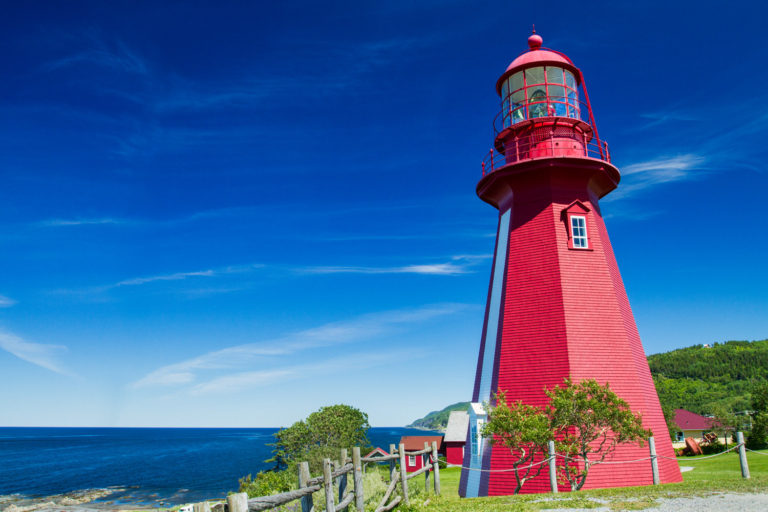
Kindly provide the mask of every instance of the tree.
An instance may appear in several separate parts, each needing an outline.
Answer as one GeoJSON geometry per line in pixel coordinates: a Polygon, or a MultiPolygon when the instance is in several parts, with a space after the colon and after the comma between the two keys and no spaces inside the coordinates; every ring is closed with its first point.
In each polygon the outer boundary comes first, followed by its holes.
{"type": "Polygon", "coordinates": [[[727,450],[728,444],[728,436],[733,434],[738,423],[738,418],[730,411],[725,407],[719,404],[715,404],[710,409],[713,416],[712,426],[712,430],[718,437],[722,436],[725,440],[725,447],[727,450]]]}
{"type": "Polygon", "coordinates": [[[507,404],[505,392],[501,391],[495,395],[496,407],[486,404],[488,419],[482,430],[482,436],[489,437],[492,444],[501,442],[512,452],[514,459],[512,464],[516,481],[516,487],[513,494],[518,494],[525,482],[539,475],[546,464],[541,464],[531,467],[535,460],[539,456],[543,457],[547,449],[547,444],[552,438],[548,417],[541,408],[524,404],[520,401],[513,402],[511,406],[507,404]]]}
{"type": "Polygon", "coordinates": [[[351,406],[340,404],[322,408],[312,413],[303,421],[298,421],[290,427],[281,429],[274,435],[276,442],[269,445],[273,447],[273,457],[265,461],[275,463],[278,470],[302,461],[308,461],[313,472],[322,471],[322,458],[338,459],[340,449],[345,448],[350,449],[355,446],[360,446],[364,449],[368,447],[367,431],[370,427],[367,414],[351,406]]]}
{"type": "Polygon", "coordinates": [[[662,411],[668,430],[669,436],[673,441],[676,437],[677,433],[679,430],[679,426],[675,422],[675,411],[672,407],[666,406],[662,404],[662,411]]]}
{"type": "Polygon", "coordinates": [[[746,442],[746,446],[750,449],[762,449],[768,447],[768,382],[763,381],[753,384],[751,391],[751,404],[753,409],[752,418],[752,427],[746,442]]]}
{"type": "Polygon", "coordinates": [[[556,451],[570,458],[560,467],[564,477],[570,483],[572,491],[578,491],[584,484],[591,466],[604,460],[621,443],[636,443],[642,446],[643,440],[652,435],[651,431],[643,429],[641,417],[633,413],[626,402],[615,394],[607,384],[601,385],[593,379],[585,380],[575,384],[566,378],[563,387],[557,386],[551,390],[544,390],[550,399],[547,409],[550,420],[550,426],[555,436],[556,451]],[[578,457],[582,460],[571,460],[578,457]],[[593,458],[589,459],[591,453],[593,458]]]}

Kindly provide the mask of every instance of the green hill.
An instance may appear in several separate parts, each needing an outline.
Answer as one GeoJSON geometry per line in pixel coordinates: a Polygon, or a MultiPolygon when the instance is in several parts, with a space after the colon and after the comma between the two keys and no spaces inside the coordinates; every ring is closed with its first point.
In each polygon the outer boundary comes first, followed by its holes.
{"type": "Polygon", "coordinates": [[[451,411],[460,410],[465,411],[468,409],[470,402],[459,402],[448,406],[441,410],[437,411],[433,411],[429,413],[424,417],[415,421],[407,426],[410,427],[421,428],[431,430],[444,430],[447,424],[449,415],[451,411]]]}
{"type": "MultiPolygon", "coordinates": [[[[721,406],[732,412],[750,410],[750,388],[755,382],[768,380],[768,340],[757,341],[731,341],[716,343],[709,347],[698,345],[648,356],[649,365],[662,406],[667,410],[682,408],[701,414],[711,414],[713,407],[721,406]]],[[[451,410],[467,410],[469,402],[458,402],[438,411],[433,411],[408,426],[433,430],[444,430],[451,410]]]]}
{"type": "Polygon", "coordinates": [[[710,348],[699,345],[648,356],[648,361],[662,405],[668,409],[683,408],[701,414],[711,413],[713,406],[720,405],[733,412],[750,409],[750,388],[754,382],[768,380],[768,340],[751,342],[745,341],[731,341],[713,344],[710,348]]]}

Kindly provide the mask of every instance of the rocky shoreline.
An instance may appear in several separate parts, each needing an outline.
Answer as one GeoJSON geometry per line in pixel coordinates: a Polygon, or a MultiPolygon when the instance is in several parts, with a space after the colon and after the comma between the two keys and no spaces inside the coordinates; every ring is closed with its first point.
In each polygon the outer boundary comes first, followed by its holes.
{"type": "Polygon", "coordinates": [[[165,507],[149,504],[145,502],[132,503],[122,497],[131,489],[127,487],[109,487],[111,488],[78,490],[61,494],[46,496],[29,496],[18,494],[4,495],[0,496],[0,512],[21,512],[64,511],[75,512],[115,510],[151,510],[165,507]],[[121,495],[120,500],[109,500],[108,498],[114,495],[121,495]]]}

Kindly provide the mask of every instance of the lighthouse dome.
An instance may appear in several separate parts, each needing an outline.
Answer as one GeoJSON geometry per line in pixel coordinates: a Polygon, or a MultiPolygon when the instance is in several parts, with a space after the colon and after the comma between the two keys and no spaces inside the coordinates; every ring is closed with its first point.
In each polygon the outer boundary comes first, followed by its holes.
{"type": "Polygon", "coordinates": [[[501,94],[503,82],[514,73],[531,67],[558,66],[571,72],[579,82],[579,73],[573,62],[565,55],[561,53],[550,49],[542,48],[543,40],[539,35],[535,33],[528,38],[529,49],[521,54],[511,62],[497,82],[496,87],[498,93],[501,94]]]}
{"type": "Polygon", "coordinates": [[[566,56],[551,50],[543,49],[532,49],[525,52],[512,61],[505,71],[508,72],[521,68],[528,67],[532,65],[558,64],[563,64],[567,66],[574,66],[573,62],[566,56]]]}

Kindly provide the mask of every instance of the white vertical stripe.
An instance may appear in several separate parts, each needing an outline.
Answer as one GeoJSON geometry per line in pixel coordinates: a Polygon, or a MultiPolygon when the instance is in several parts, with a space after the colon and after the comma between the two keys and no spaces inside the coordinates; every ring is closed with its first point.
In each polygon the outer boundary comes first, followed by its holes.
{"type": "MultiPolygon", "coordinates": [[[[478,402],[490,402],[492,375],[497,344],[497,339],[501,314],[501,307],[504,273],[506,264],[511,210],[507,209],[500,217],[497,243],[491,288],[490,301],[488,312],[488,321],[486,326],[484,351],[482,355],[482,368],[480,378],[478,402]]],[[[479,492],[481,472],[465,470],[467,480],[466,497],[477,497],[479,492]]],[[[482,468],[484,458],[490,456],[490,446],[484,446],[489,443],[478,443],[480,447],[480,453],[478,457],[472,456],[470,460],[470,467],[478,469],[482,468]]],[[[470,412],[470,422],[477,422],[478,418],[474,413],[470,412]]]]}
{"type": "Polygon", "coordinates": [[[485,347],[483,358],[481,377],[479,388],[478,402],[485,402],[490,401],[491,386],[494,357],[496,352],[497,338],[501,313],[500,311],[502,296],[504,273],[506,262],[511,209],[507,209],[500,217],[498,238],[495,258],[487,327],[485,335],[485,347]]]}

